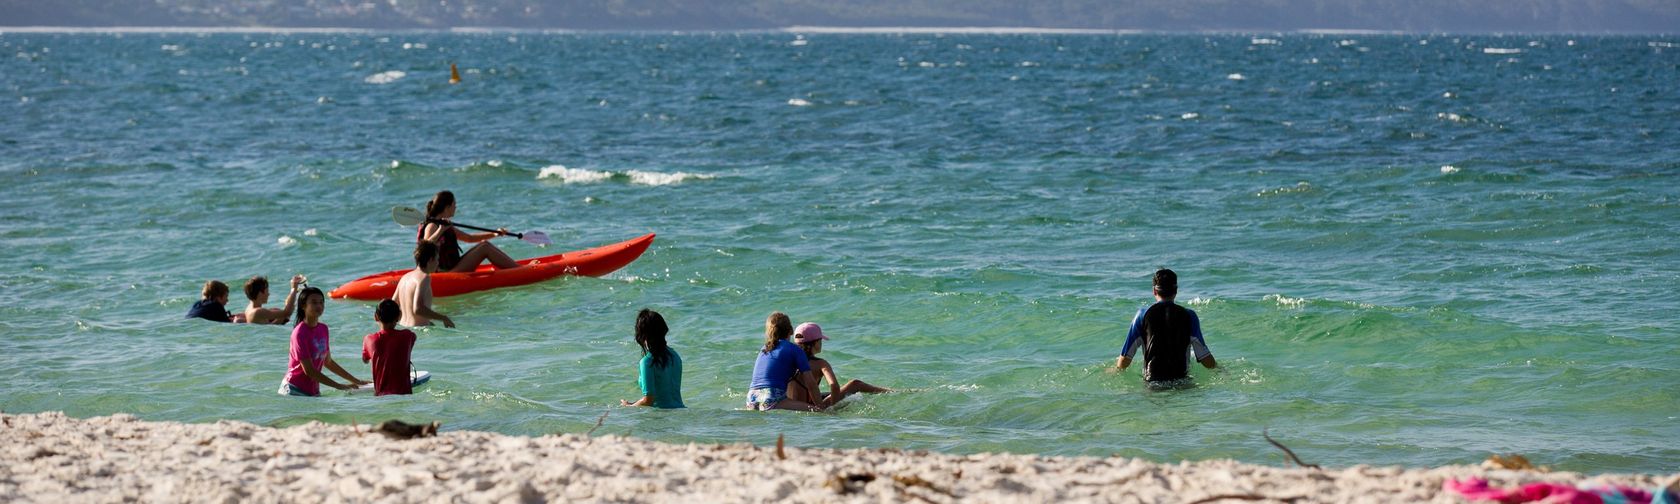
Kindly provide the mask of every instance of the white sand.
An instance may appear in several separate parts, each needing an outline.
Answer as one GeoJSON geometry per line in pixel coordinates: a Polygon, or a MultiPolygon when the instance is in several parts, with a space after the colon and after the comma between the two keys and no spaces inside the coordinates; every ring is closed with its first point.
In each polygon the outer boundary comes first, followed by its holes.
{"type": "Polygon", "coordinates": [[[894,450],[785,449],[786,460],[778,459],[773,439],[762,440],[769,446],[669,444],[612,436],[559,435],[532,438],[450,430],[431,438],[393,440],[360,427],[313,423],[281,430],[225,420],[211,425],[140,421],[129,414],[77,420],[58,413],[0,416],[0,501],[51,502],[302,502],[557,502],[580,501],[710,502],[789,500],[799,502],[1062,502],[1192,502],[1219,495],[1240,496],[1223,502],[1265,501],[1330,502],[1461,501],[1441,487],[1445,479],[1479,475],[1505,487],[1536,481],[1624,484],[1650,489],[1680,475],[1606,475],[1588,478],[1578,474],[1521,472],[1462,466],[1423,469],[1360,466],[1323,470],[1271,467],[1226,461],[1162,464],[1127,458],[1051,457],[988,454],[965,456],[894,450]],[[859,481],[841,483],[854,474],[859,481]]]}

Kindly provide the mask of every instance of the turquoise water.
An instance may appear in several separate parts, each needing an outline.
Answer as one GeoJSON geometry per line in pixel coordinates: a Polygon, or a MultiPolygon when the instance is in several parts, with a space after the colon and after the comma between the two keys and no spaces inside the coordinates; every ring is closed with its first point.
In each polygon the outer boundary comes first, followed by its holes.
{"type": "MultiPolygon", "coordinates": [[[[1134,456],[1163,461],[1221,458],[1282,465],[1262,429],[1321,465],[1475,463],[1495,451],[1574,471],[1680,472],[1680,240],[1680,39],[1665,37],[1369,35],[917,35],[420,33],[90,34],[0,33],[0,173],[9,189],[0,207],[0,361],[0,408],[8,413],[59,410],[82,416],[129,412],[150,420],[368,423],[392,417],[526,435],[596,430],[668,441],[769,443],[784,433],[791,445],[1134,456]],[[322,288],[406,264],[413,233],[391,223],[388,210],[449,188],[461,198],[458,221],[547,231],[558,244],[546,250],[504,239],[501,247],[521,257],[660,234],[645,257],[606,278],[575,278],[442,300],[461,328],[423,330],[414,359],[435,378],[414,397],[290,399],[273,394],[286,362],[288,330],[181,320],[203,280],[306,274],[322,288]],[[838,373],[907,392],[850,399],[834,416],[738,412],[768,312],[823,324],[838,373]],[[1149,300],[1149,273],[1165,265],[1181,273],[1181,300],[1198,311],[1221,370],[1196,370],[1193,390],[1148,392],[1136,373],[1107,374],[1133,312],[1149,300]],[[634,312],[647,306],[665,313],[686,366],[684,412],[616,408],[635,391],[634,312]],[[447,85],[448,63],[459,63],[465,83],[447,85]]],[[[355,349],[373,327],[368,303],[330,301],[325,313],[341,363],[366,378],[355,349]]]]}

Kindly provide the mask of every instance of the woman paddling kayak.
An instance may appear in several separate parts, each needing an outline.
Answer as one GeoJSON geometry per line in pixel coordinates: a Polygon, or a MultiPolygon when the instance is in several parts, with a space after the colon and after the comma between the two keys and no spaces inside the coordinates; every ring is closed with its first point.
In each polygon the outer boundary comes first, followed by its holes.
{"type": "Polygon", "coordinates": [[[449,220],[455,215],[456,207],[455,197],[450,190],[439,191],[426,206],[426,221],[418,227],[417,241],[430,241],[438,246],[439,272],[471,272],[487,259],[499,270],[518,268],[518,263],[488,240],[509,233],[506,229],[478,234],[467,233],[456,228],[449,220]],[[460,250],[459,242],[479,243],[464,253],[460,250]]]}

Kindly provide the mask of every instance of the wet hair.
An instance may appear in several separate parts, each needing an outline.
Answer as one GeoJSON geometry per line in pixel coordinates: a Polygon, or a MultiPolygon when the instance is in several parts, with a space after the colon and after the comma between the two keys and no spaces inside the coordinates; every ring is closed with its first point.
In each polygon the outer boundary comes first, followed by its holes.
{"type": "Polygon", "coordinates": [[[761,352],[767,354],[776,347],[778,341],[785,340],[791,337],[793,330],[790,318],[782,312],[773,312],[768,317],[766,323],[765,336],[766,338],[764,346],[761,352]]]}
{"type": "Polygon", "coordinates": [[[1153,277],[1153,287],[1155,294],[1165,298],[1170,299],[1176,296],[1177,288],[1177,275],[1170,269],[1163,268],[1156,271],[1153,277]]]}
{"type": "Polygon", "coordinates": [[[436,243],[422,240],[417,245],[414,252],[414,258],[417,268],[425,268],[431,261],[437,257],[438,251],[438,247],[436,243]]]}
{"type": "Polygon", "coordinates": [[[307,305],[307,301],[310,296],[318,296],[322,298],[324,308],[325,297],[323,293],[319,288],[313,287],[307,287],[301,291],[296,299],[296,316],[294,320],[296,320],[295,326],[304,322],[305,318],[305,309],[307,305]]]}
{"type": "Polygon", "coordinates": [[[261,293],[267,291],[269,287],[269,283],[266,277],[258,275],[253,277],[245,282],[243,288],[243,292],[250,301],[255,301],[261,293]]]}
{"type": "Polygon", "coordinates": [[[202,297],[205,299],[213,299],[227,296],[229,292],[228,286],[223,282],[215,280],[211,280],[206,282],[201,290],[202,297]]]}
{"type": "Polygon", "coordinates": [[[444,210],[455,203],[455,198],[452,192],[448,190],[439,191],[426,205],[426,219],[432,219],[437,218],[444,210]]]}
{"type": "Polygon", "coordinates": [[[375,319],[383,324],[392,325],[396,324],[400,319],[401,315],[401,311],[397,302],[391,299],[383,299],[375,309],[375,319]]]}
{"type": "Polygon", "coordinates": [[[658,312],[643,308],[637,315],[635,326],[635,340],[642,349],[644,357],[651,355],[652,365],[663,370],[671,362],[671,354],[666,339],[668,327],[662,316],[658,312]]]}

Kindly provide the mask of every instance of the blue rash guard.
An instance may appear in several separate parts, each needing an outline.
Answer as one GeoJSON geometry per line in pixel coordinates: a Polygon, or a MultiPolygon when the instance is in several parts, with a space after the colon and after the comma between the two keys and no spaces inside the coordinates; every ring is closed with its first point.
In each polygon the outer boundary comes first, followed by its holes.
{"type": "Polygon", "coordinates": [[[1155,382],[1181,379],[1188,376],[1188,367],[1187,353],[1192,355],[1194,360],[1199,361],[1212,355],[1204,341],[1198,318],[1194,311],[1177,305],[1170,301],[1161,301],[1140,310],[1132,322],[1121,355],[1131,358],[1141,346],[1144,351],[1143,376],[1146,381],[1155,382]]]}

